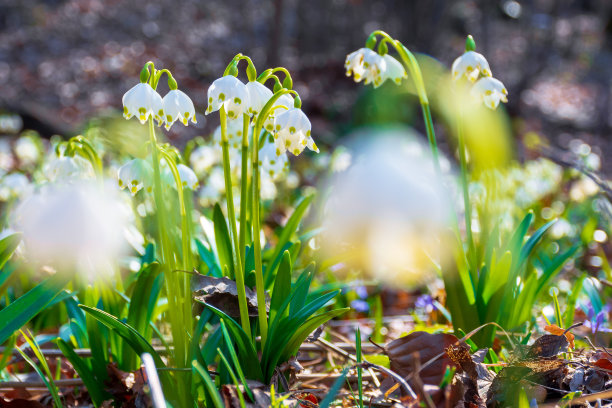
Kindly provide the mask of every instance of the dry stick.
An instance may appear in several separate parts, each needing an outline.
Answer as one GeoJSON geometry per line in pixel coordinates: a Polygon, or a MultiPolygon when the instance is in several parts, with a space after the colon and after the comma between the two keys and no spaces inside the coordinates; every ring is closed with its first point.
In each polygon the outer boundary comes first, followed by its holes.
{"type": "Polygon", "coordinates": [[[420,370],[420,354],[417,350],[413,354],[412,368],[415,375],[413,381],[416,385],[418,389],[423,397],[428,408],[436,408],[434,403],[429,394],[425,391],[424,384],[419,374],[420,370]]]}
{"type": "MultiPolygon", "coordinates": [[[[356,356],[349,353],[341,349],[337,346],[323,339],[319,338],[316,342],[320,344],[324,347],[329,349],[329,350],[333,351],[347,359],[354,361],[352,362],[357,362],[356,356]]],[[[380,382],[377,377],[369,368],[368,370],[372,376],[375,386],[379,388],[380,386],[380,382]]]]}

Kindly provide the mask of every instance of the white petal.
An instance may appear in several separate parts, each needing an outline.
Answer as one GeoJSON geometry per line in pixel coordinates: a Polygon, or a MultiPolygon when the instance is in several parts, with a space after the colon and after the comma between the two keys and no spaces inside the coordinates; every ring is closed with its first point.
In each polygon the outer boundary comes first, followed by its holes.
{"type": "Polygon", "coordinates": [[[453,62],[452,69],[452,76],[454,80],[458,80],[464,77],[473,83],[477,80],[480,74],[486,77],[490,77],[491,73],[489,65],[487,61],[483,55],[469,50],[459,57],[453,62]]]}
{"type": "Polygon", "coordinates": [[[192,190],[196,190],[198,186],[198,179],[194,171],[185,165],[181,164],[178,164],[177,167],[183,188],[187,188],[192,190]]]}
{"type": "Polygon", "coordinates": [[[249,102],[248,98],[249,94],[245,84],[235,77],[228,75],[214,81],[208,90],[208,106],[206,114],[219,110],[222,105],[224,106],[228,117],[231,119],[239,117],[245,112],[248,106],[249,102]]]}
{"type": "Polygon", "coordinates": [[[272,91],[264,85],[257,81],[249,81],[246,85],[249,95],[249,105],[247,109],[247,113],[254,115],[258,114],[264,106],[273,95],[272,91]]]}
{"type": "Polygon", "coordinates": [[[186,94],[179,90],[170,90],[163,100],[163,110],[165,115],[164,119],[166,123],[166,129],[168,129],[175,121],[180,120],[186,127],[190,118],[194,124],[195,122],[195,109],[192,101],[186,94]]]}
{"type": "Polygon", "coordinates": [[[401,82],[401,80],[407,78],[407,73],[403,66],[397,59],[387,54],[383,56],[386,64],[385,69],[383,73],[383,82],[389,79],[396,83],[398,86],[401,82]]]}
{"type": "Polygon", "coordinates": [[[153,171],[148,162],[142,159],[133,159],[118,169],[118,175],[119,187],[122,189],[127,187],[131,194],[134,195],[140,190],[145,187],[150,188],[152,185],[151,180],[153,171]]]}

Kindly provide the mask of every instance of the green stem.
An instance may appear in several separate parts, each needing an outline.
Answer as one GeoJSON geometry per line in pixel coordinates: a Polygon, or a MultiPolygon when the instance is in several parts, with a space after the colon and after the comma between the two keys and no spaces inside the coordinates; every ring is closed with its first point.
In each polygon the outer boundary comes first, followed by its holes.
{"type": "Polygon", "coordinates": [[[248,195],[248,146],[249,148],[248,133],[250,120],[246,113],[243,118],[243,132],[241,152],[241,185],[240,214],[239,249],[244,253],[246,245],[246,219],[249,196],[248,195]]]}
{"type": "Polygon", "coordinates": [[[241,249],[238,240],[233,196],[229,152],[229,143],[227,135],[227,121],[225,109],[221,106],[220,115],[223,162],[228,216],[234,249],[233,251],[234,269],[237,288],[240,314],[242,327],[248,333],[250,333],[250,326],[244,279],[244,272],[241,261],[241,249]]]}
{"type": "Polygon", "coordinates": [[[469,195],[469,188],[465,139],[463,129],[463,115],[460,113],[458,121],[457,131],[458,139],[458,145],[460,162],[461,178],[461,182],[463,194],[464,204],[465,226],[468,243],[470,254],[469,258],[472,265],[469,268],[473,277],[477,276],[477,268],[476,253],[472,230],[472,210],[469,195]]]}
{"type": "MultiPolygon", "coordinates": [[[[259,117],[253,135],[252,160],[252,216],[253,234],[256,287],[258,307],[258,314],[261,338],[261,343],[262,349],[266,343],[268,328],[265,294],[261,253],[262,252],[260,240],[260,212],[259,214],[260,200],[259,149],[259,135],[261,132],[261,122],[259,117]]],[[[265,106],[261,113],[265,113],[265,106]]]]}

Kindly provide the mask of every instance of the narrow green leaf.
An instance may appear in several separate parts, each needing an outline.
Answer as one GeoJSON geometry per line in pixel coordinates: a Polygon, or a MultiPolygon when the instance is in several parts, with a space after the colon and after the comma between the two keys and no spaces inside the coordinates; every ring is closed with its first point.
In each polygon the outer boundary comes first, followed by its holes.
{"type": "Polygon", "coordinates": [[[22,236],[20,233],[16,233],[3,238],[0,242],[0,269],[2,269],[6,263],[10,258],[14,252],[21,241],[22,236]]]}
{"type": "Polygon", "coordinates": [[[58,338],[56,341],[58,347],[67,359],[68,359],[83,382],[91,398],[93,403],[96,408],[102,405],[103,402],[111,398],[111,396],[105,389],[104,383],[98,380],[93,372],[89,367],[84,359],[77,355],[71,347],[63,340],[58,338]]]}
{"type": "Polygon", "coordinates": [[[342,387],[348,373],[349,369],[345,368],[342,372],[339,378],[335,381],[325,397],[319,404],[319,408],[328,408],[335,398],[339,391],[342,387]]]}
{"type": "Polygon", "coordinates": [[[281,254],[286,243],[288,243],[291,238],[298,228],[299,224],[307,210],[314,197],[314,194],[309,194],[304,197],[296,207],[286,224],[283,228],[276,245],[275,250],[270,259],[273,260],[277,258],[281,254]]]}
{"type": "MultiPolygon", "coordinates": [[[[239,360],[236,354],[233,343],[230,337],[223,319],[221,319],[221,327],[226,344],[230,354],[230,356],[235,367],[239,377],[250,399],[253,401],[255,400],[252,392],[249,387],[245,377],[239,360]]],[[[229,363],[227,363],[228,367],[229,369],[229,363]]],[[[251,364],[248,361],[247,364],[251,364]]]]}
{"type": "MultiPolygon", "coordinates": [[[[292,268],[291,257],[288,250],[283,253],[282,259],[274,282],[274,288],[271,299],[270,304],[269,321],[272,323],[275,319],[284,301],[288,298],[291,293],[291,280],[292,268]]],[[[286,315],[290,311],[286,308],[285,308],[286,315]]]]}
{"type": "Polygon", "coordinates": [[[233,255],[232,248],[228,227],[224,216],[218,203],[214,205],[213,214],[213,220],[218,259],[222,271],[227,267],[231,278],[234,279],[233,255]]]}
{"type": "Polygon", "coordinates": [[[209,374],[207,369],[201,365],[198,361],[194,360],[192,363],[192,369],[199,377],[203,381],[209,396],[212,401],[215,408],[226,408],[219,393],[214,383],[209,374]]]}
{"type": "Polygon", "coordinates": [[[69,280],[64,274],[56,274],[42,282],[20,297],[14,302],[4,309],[0,311],[0,321],[3,325],[0,329],[0,344],[4,343],[13,333],[23,326],[53,301],[56,296],[62,292],[63,288],[69,280]]]}

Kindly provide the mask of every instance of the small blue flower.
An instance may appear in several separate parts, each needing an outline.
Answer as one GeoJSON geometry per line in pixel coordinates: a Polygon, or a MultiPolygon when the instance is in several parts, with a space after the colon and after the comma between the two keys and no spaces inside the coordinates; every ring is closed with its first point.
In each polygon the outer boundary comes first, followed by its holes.
{"type": "Polygon", "coordinates": [[[350,304],[353,309],[358,312],[363,313],[367,313],[369,310],[369,304],[364,300],[359,299],[355,300],[352,300],[350,304]]]}

